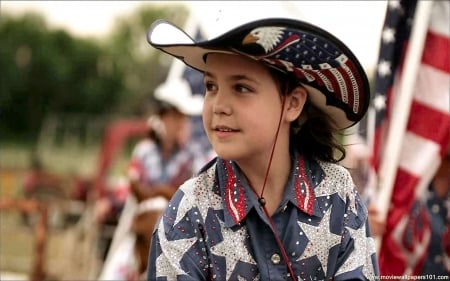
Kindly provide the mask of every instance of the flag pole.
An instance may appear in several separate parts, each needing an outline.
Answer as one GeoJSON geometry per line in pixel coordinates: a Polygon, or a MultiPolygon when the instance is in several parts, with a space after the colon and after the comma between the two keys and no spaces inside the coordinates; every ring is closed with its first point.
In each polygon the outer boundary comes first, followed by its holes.
{"type": "MultiPolygon", "coordinates": [[[[380,166],[378,181],[379,182],[376,201],[379,209],[379,218],[385,221],[389,210],[397,169],[399,162],[402,142],[404,138],[409,114],[411,107],[415,83],[418,71],[420,65],[432,7],[434,1],[421,1],[419,0],[415,15],[408,47],[405,58],[405,63],[403,69],[403,73],[398,88],[394,91],[398,93],[394,101],[392,118],[388,130],[385,148],[380,166]]],[[[375,241],[378,252],[381,245],[380,237],[375,241]]]]}

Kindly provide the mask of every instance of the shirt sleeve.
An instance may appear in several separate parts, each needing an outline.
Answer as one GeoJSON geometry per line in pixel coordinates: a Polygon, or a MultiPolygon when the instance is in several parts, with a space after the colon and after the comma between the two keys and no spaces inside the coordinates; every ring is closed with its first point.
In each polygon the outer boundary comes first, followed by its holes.
{"type": "Polygon", "coordinates": [[[209,264],[202,256],[198,254],[200,249],[205,246],[200,224],[196,223],[191,215],[196,212],[195,207],[189,208],[184,204],[179,204],[184,194],[179,189],[171,200],[171,205],[166,209],[157,226],[152,237],[152,243],[150,249],[147,281],[160,280],[173,280],[196,281],[205,280],[208,273],[207,268],[209,264]],[[186,214],[180,218],[177,213],[186,214]]]}
{"type": "Polygon", "coordinates": [[[368,221],[368,214],[367,209],[363,201],[360,197],[351,179],[349,177],[347,182],[349,189],[346,198],[346,208],[344,218],[344,228],[342,237],[341,250],[337,265],[337,270],[333,280],[376,280],[379,275],[379,271],[375,248],[374,240],[371,236],[368,221]]]}
{"type": "Polygon", "coordinates": [[[130,161],[128,164],[127,173],[130,180],[134,181],[138,181],[143,179],[145,175],[145,169],[143,161],[143,159],[148,152],[148,147],[150,146],[145,143],[146,142],[141,141],[133,148],[133,152],[132,152],[130,161]]]}

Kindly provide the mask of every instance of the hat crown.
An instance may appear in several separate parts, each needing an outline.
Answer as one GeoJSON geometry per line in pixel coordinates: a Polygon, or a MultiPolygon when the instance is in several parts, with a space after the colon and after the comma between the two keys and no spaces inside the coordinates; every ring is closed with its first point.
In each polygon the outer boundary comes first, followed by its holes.
{"type": "MultiPolygon", "coordinates": [[[[346,46],[332,35],[318,28],[302,23],[287,21],[275,21],[253,23],[228,37],[229,47],[239,53],[250,57],[255,60],[264,62],[271,67],[295,77],[300,83],[309,85],[317,89],[326,96],[325,105],[330,105],[343,109],[350,121],[358,121],[364,114],[367,108],[368,102],[367,96],[368,92],[368,83],[365,73],[356,58],[346,46]]],[[[322,111],[327,109],[320,103],[322,111]]]]}

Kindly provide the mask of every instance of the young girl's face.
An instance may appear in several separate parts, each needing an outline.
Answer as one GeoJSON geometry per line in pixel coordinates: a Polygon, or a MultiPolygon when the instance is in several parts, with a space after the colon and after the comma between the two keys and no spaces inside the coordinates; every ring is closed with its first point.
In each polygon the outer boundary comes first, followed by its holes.
{"type": "MultiPolygon", "coordinates": [[[[273,142],[281,112],[281,98],[276,84],[267,67],[255,61],[236,55],[212,53],[207,58],[204,80],[206,91],[203,112],[203,121],[206,133],[217,155],[224,159],[237,161],[252,159],[251,157],[264,157],[270,152],[273,142]]],[[[288,134],[289,130],[283,130],[288,134]]]]}

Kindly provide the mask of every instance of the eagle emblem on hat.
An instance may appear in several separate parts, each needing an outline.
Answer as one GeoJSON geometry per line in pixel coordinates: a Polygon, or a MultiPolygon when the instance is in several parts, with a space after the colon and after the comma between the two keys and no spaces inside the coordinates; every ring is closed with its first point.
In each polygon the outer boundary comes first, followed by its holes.
{"type": "Polygon", "coordinates": [[[263,48],[264,52],[264,56],[270,56],[284,49],[288,46],[297,42],[301,39],[295,34],[285,39],[285,27],[263,26],[252,30],[242,41],[243,45],[253,44],[257,44],[263,48]]]}

